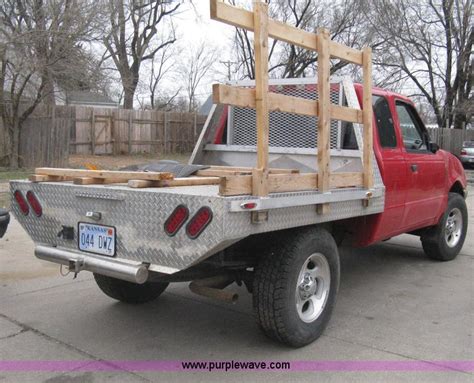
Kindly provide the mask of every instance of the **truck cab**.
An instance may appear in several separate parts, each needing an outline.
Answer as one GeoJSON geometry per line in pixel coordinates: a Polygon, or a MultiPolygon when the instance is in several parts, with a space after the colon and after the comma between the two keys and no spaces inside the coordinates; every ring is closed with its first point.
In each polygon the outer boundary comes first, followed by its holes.
{"type": "MultiPolygon", "coordinates": [[[[419,229],[436,225],[447,208],[449,192],[457,193],[465,199],[467,183],[464,171],[458,159],[452,154],[443,150],[430,141],[429,135],[412,101],[405,96],[374,87],[373,92],[373,104],[374,152],[386,190],[385,207],[383,213],[367,218],[365,228],[355,233],[356,243],[363,246],[401,234],[410,232],[419,233],[419,229]]],[[[362,98],[362,87],[356,83],[355,87],[358,97],[362,98]]]]}

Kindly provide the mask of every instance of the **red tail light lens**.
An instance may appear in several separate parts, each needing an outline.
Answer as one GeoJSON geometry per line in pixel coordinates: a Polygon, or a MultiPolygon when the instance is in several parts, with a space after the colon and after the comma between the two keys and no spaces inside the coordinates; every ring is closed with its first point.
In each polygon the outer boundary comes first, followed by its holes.
{"type": "Polygon", "coordinates": [[[26,195],[27,200],[31,207],[37,217],[41,217],[42,215],[42,207],[35,195],[32,191],[28,191],[26,195]]]}
{"type": "Polygon", "coordinates": [[[463,155],[467,155],[467,151],[465,150],[461,150],[460,154],[463,155]]]}
{"type": "Polygon", "coordinates": [[[25,215],[28,215],[29,213],[29,208],[28,204],[20,190],[16,190],[14,193],[14,197],[19,207],[21,212],[25,215]]]}
{"type": "Polygon", "coordinates": [[[205,206],[200,208],[196,214],[192,218],[186,227],[186,232],[188,236],[192,239],[197,238],[204,230],[212,220],[213,215],[212,211],[209,207],[205,206]]]}
{"type": "Polygon", "coordinates": [[[174,210],[165,222],[164,227],[165,232],[170,236],[174,236],[182,226],[188,218],[189,214],[187,207],[183,205],[178,205],[174,210]]]}

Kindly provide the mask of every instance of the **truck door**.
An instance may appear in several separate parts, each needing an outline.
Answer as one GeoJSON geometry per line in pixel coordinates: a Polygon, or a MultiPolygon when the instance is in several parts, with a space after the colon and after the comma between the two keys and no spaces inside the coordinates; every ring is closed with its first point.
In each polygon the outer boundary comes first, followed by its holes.
{"type": "Polygon", "coordinates": [[[374,148],[376,151],[379,168],[386,188],[385,199],[385,208],[383,213],[378,218],[379,222],[373,229],[374,231],[372,240],[378,240],[387,238],[400,231],[400,224],[404,216],[405,200],[408,186],[406,174],[406,168],[405,159],[402,150],[401,140],[398,136],[395,128],[391,109],[388,101],[383,95],[373,95],[373,101],[374,118],[376,123],[374,148]]]}
{"type": "Polygon", "coordinates": [[[429,136],[421,120],[413,106],[401,100],[395,102],[398,120],[397,124],[400,129],[403,141],[403,152],[409,184],[406,197],[403,225],[406,230],[414,229],[434,224],[445,203],[444,187],[446,174],[445,165],[441,153],[432,153],[429,149],[429,136]]]}

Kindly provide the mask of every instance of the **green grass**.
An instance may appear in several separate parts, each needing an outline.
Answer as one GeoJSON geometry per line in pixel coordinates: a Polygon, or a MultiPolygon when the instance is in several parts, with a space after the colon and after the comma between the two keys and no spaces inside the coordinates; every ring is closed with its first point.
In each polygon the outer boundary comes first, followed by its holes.
{"type": "Polygon", "coordinates": [[[0,182],[6,182],[10,180],[19,179],[23,179],[28,178],[28,177],[32,172],[31,170],[27,169],[19,169],[14,171],[8,169],[0,168],[0,182]]]}

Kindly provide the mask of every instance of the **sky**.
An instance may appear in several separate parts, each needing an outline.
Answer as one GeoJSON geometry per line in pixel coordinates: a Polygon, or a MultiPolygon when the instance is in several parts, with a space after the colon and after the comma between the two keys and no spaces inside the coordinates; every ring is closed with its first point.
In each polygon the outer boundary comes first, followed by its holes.
{"type": "MultiPolygon", "coordinates": [[[[183,56],[187,53],[185,50],[199,44],[203,41],[215,48],[219,51],[219,58],[213,67],[213,72],[204,78],[197,91],[197,97],[202,104],[212,92],[212,83],[224,80],[224,76],[225,70],[220,61],[228,60],[230,56],[230,51],[232,44],[232,39],[235,30],[232,26],[216,21],[210,19],[209,0],[193,0],[192,6],[188,0],[181,7],[181,11],[178,15],[173,15],[173,21],[178,38],[177,45],[183,56]]],[[[163,81],[161,87],[169,89],[171,94],[176,87],[176,78],[168,78],[163,81]]],[[[147,98],[146,92],[137,97],[147,98]]],[[[179,55],[174,60],[178,66],[179,55]]],[[[182,92],[180,96],[184,97],[186,93],[182,92]]]]}
{"type": "Polygon", "coordinates": [[[193,6],[189,4],[184,4],[184,11],[176,17],[176,23],[178,30],[182,35],[183,40],[188,41],[191,43],[203,40],[207,40],[219,45],[227,45],[228,39],[232,37],[234,30],[232,26],[210,19],[209,0],[193,0],[193,6]]]}

